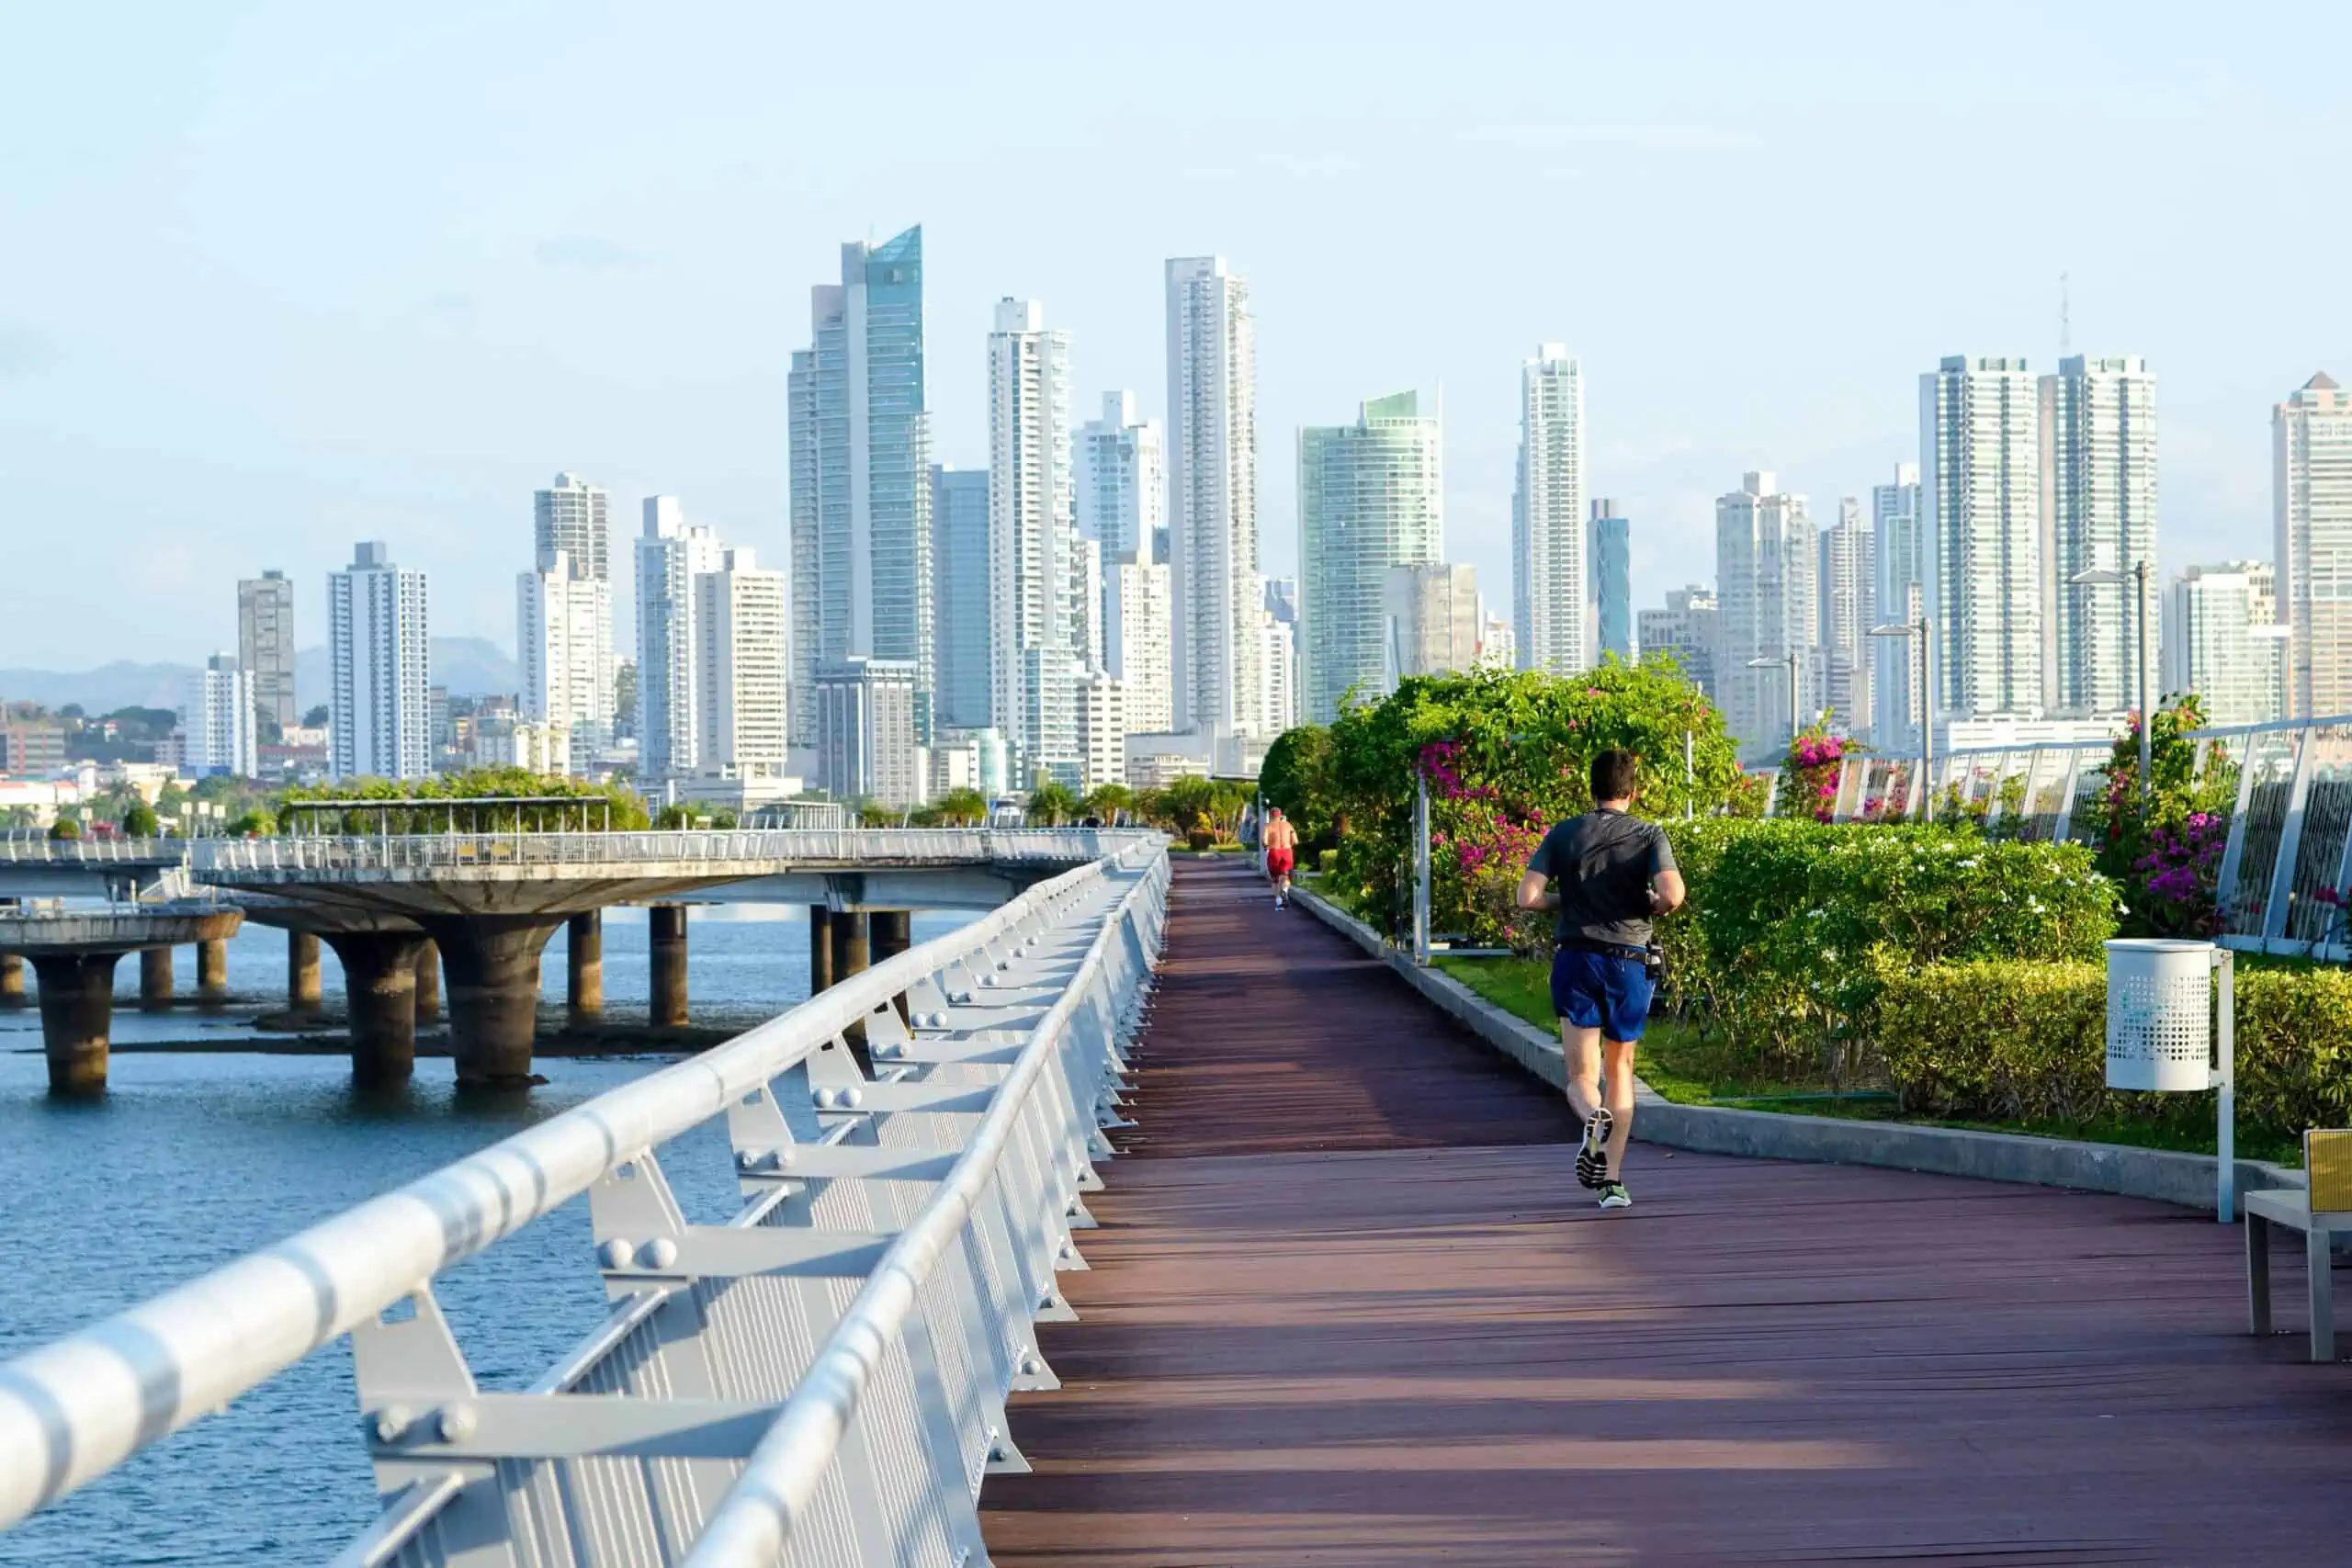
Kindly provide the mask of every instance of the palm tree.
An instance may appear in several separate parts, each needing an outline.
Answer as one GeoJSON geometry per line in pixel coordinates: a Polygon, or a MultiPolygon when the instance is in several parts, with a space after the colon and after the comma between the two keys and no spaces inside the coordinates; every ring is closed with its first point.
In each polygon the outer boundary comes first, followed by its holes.
{"type": "Polygon", "coordinates": [[[1032,789],[1027,798],[1025,818],[1033,825],[1057,827],[1079,810],[1079,802],[1073,792],[1057,781],[1043,777],[1032,789]]]}
{"type": "Polygon", "coordinates": [[[1105,823],[1114,822],[1121,812],[1133,810],[1136,802],[1134,793],[1123,784],[1107,783],[1098,786],[1087,795],[1083,803],[1084,812],[1098,818],[1105,823]]]}
{"type": "Polygon", "coordinates": [[[947,791],[933,805],[933,811],[944,825],[961,827],[978,826],[985,821],[989,810],[987,798],[978,790],[967,787],[947,791]]]}

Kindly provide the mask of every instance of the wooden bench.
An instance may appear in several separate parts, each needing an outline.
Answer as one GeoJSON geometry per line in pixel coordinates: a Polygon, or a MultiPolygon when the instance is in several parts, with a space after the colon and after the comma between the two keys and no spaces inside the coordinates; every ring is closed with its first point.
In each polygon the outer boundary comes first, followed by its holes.
{"type": "Polygon", "coordinates": [[[2338,1233],[2352,1233],[2352,1130],[2309,1130],[2304,1136],[2305,1168],[2309,1183],[2307,1190],[2270,1190],[2247,1193],[2244,1201],[2250,1332],[2258,1336],[2272,1333],[2269,1269],[2270,1230],[2278,1225],[2305,1235],[2310,1320],[2310,1359],[2314,1361],[2335,1360],[2331,1281],[2332,1237],[2338,1233]]]}

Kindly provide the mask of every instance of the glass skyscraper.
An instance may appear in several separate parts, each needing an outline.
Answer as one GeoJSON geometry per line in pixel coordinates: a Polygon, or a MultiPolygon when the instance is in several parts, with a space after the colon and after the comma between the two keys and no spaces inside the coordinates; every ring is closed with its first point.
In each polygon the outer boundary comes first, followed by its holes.
{"type": "Polygon", "coordinates": [[[1627,664],[1634,661],[1630,577],[1630,522],[1619,511],[1614,500],[1602,499],[1591,502],[1587,554],[1590,562],[1597,645],[1591,662],[1598,662],[1599,656],[1612,653],[1627,664]]]}
{"type": "Polygon", "coordinates": [[[1387,668],[1385,595],[1390,567],[1438,562],[1443,555],[1442,435],[1439,419],[1419,415],[1416,393],[1406,392],[1367,401],[1351,425],[1301,429],[1298,459],[1302,560],[1298,648],[1306,723],[1331,723],[1342,696],[1358,688],[1368,698],[1385,690],[1387,668]]]}
{"type": "Polygon", "coordinates": [[[922,238],[919,225],[877,246],[860,242],[842,246],[842,283],[812,288],[812,346],[793,355],[789,378],[793,631],[792,729],[797,744],[814,743],[814,678],[820,668],[856,657],[902,661],[915,666],[913,720],[917,745],[930,739],[934,687],[930,462],[924,370],[922,238]]]}
{"type": "Polygon", "coordinates": [[[984,728],[997,723],[991,703],[989,649],[989,469],[956,469],[934,466],[931,471],[936,695],[936,722],[941,729],[984,728]]]}

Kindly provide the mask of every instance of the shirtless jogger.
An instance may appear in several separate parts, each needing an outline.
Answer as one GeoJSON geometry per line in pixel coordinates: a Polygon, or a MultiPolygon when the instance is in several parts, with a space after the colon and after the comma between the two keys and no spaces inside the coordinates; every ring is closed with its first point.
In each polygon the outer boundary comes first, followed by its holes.
{"type": "Polygon", "coordinates": [[[1266,872],[1274,888],[1274,908],[1285,908],[1297,840],[1295,829],[1279,807],[1270,807],[1261,835],[1266,872]]]}
{"type": "Polygon", "coordinates": [[[1611,750],[1598,754],[1589,770],[1594,809],[1551,828],[1531,860],[1516,894],[1521,908],[1556,910],[1556,951],[1550,985],[1568,1070],[1566,1099],[1585,1125],[1576,1168],[1580,1185],[1600,1190],[1602,1208],[1623,1208],[1632,1204],[1622,1173],[1633,1115],[1634,1051],[1645,1025],[1653,986],[1645,960],[1653,915],[1670,911],[1683,901],[1685,888],[1663,831],[1657,825],[1628,815],[1636,793],[1636,760],[1631,752],[1611,750]],[[1607,1058],[1605,1100],[1600,1081],[1603,1053],[1607,1058]]]}

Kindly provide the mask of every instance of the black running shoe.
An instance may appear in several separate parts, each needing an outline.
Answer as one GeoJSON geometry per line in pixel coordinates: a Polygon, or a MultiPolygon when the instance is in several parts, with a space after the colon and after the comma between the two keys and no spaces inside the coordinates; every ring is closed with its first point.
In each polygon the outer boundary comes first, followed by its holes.
{"type": "Polygon", "coordinates": [[[1588,1190],[1600,1190],[1607,1180],[1606,1145],[1613,1129],[1613,1117],[1606,1108],[1597,1108],[1586,1122],[1582,1141],[1576,1160],[1576,1171],[1579,1185],[1588,1190]]]}

